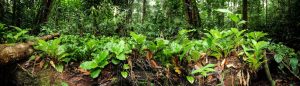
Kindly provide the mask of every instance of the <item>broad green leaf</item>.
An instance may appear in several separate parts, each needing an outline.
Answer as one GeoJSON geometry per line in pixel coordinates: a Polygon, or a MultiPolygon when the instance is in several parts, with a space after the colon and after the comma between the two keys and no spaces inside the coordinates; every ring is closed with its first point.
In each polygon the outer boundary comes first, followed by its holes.
{"type": "Polygon", "coordinates": [[[255,44],[254,45],[256,49],[256,50],[260,50],[266,48],[268,46],[269,42],[264,41],[260,41],[255,44]]]}
{"type": "Polygon", "coordinates": [[[280,63],[283,59],[282,55],[280,54],[276,54],[274,57],[275,61],[278,63],[280,63]]]}
{"type": "Polygon", "coordinates": [[[93,78],[97,78],[99,75],[101,71],[101,69],[100,68],[96,68],[98,69],[91,70],[91,77],[93,78]]]}
{"type": "Polygon", "coordinates": [[[290,58],[290,64],[293,70],[297,69],[298,65],[298,59],[296,58],[290,58]]]}
{"type": "Polygon", "coordinates": [[[93,49],[97,44],[97,40],[93,39],[90,39],[87,43],[88,49],[93,49]]]}
{"type": "Polygon", "coordinates": [[[240,20],[238,16],[234,14],[232,14],[228,17],[230,17],[230,19],[236,23],[238,23],[240,20]]]}
{"type": "Polygon", "coordinates": [[[268,34],[261,32],[251,32],[247,34],[247,37],[253,39],[257,41],[261,38],[267,35],[268,35],[268,34]]]}
{"type": "Polygon", "coordinates": [[[186,76],[186,79],[192,84],[193,84],[195,80],[194,77],[190,76],[186,76]]]}
{"type": "Polygon", "coordinates": [[[96,62],[97,63],[98,63],[106,59],[108,58],[106,57],[110,54],[109,53],[108,51],[101,51],[99,54],[94,57],[96,62]]]}
{"type": "Polygon", "coordinates": [[[120,60],[114,59],[113,57],[112,62],[112,63],[116,65],[120,63],[120,60]]]}
{"type": "Polygon", "coordinates": [[[113,52],[118,55],[119,54],[123,51],[124,47],[121,47],[117,45],[115,45],[111,46],[112,53],[113,52]]]}
{"type": "Polygon", "coordinates": [[[135,32],[130,32],[131,37],[139,44],[141,44],[145,42],[146,40],[146,36],[139,34],[133,33],[135,32]]]}
{"type": "Polygon", "coordinates": [[[215,38],[221,38],[222,36],[221,32],[217,30],[212,29],[211,31],[210,29],[210,34],[215,38]]]}
{"type": "Polygon", "coordinates": [[[126,55],[123,53],[120,54],[115,57],[120,60],[126,60],[126,55]]]}
{"type": "Polygon", "coordinates": [[[107,61],[103,61],[99,63],[98,66],[98,67],[103,68],[110,63],[107,61]]]}
{"type": "Polygon", "coordinates": [[[88,61],[81,63],[80,67],[84,69],[90,70],[91,69],[96,68],[98,66],[96,62],[94,61],[88,61]]]}
{"type": "Polygon", "coordinates": [[[124,68],[125,70],[130,68],[128,64],[124,64],[123,66],[123,70],[124,68]]]}
{"type": "Polygon", "coordinates": [[[128,74],[128,72],[126,71],[122,71],[121,74],[123,78],[127,78],[128,74]]]}

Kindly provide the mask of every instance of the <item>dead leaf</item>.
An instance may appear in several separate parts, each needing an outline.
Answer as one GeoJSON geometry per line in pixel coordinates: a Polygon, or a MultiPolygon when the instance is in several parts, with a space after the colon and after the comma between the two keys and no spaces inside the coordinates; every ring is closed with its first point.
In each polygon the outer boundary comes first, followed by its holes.
{"type": "Polygon", "coordinates": [[[39,68],[43,68],[45,61],[43,59],[40,63],[39,61],[39,68]]]}
{"type": "Polygon", "coordinates": [[[153,58],[153,53],[149,50],[148,49],[146,59],[149,60],[153,58]]]}
{"type": "Polygon", "coordinates": [[[85,75],[90,75],[90,72],[86,70],[79,67],[77,70],[81,73],[85,75]]]}
{"type": "Polygon", "coordinates": [[[39,55],[35,55],[35,62],[39,61],[41,57],[39,55]]]}
{"type": "Polygon", "coordinates": [[[204,58],[206,55],[206,53],[200,53],[201,58],[204,58]]]}
{"type": "Polygon", "coordinates": [[[150,66],[153,68],[162,68],[162,67],[157,65],[157,64],[154,60],[150,60],[150,66]]]}
{"type": "Polygon", "coordinates": [[[169,68],[166,68],[166,76],[169,80],[170,76],[170,72],[169,68]]]}

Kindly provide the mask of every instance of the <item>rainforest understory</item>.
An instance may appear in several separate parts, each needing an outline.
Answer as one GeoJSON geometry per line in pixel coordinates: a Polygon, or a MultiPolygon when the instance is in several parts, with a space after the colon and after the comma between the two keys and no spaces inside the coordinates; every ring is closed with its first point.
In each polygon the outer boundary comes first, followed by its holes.
{"type": "Polygon", "coordinates": [[[300,37],[299,33],[300,23],[300,0],[294,0],[195,0],[31,0],[27,1],[19,0],[0,0],[0,83],[4,86],[296,86],[300,85],[299,61],[300,59],[300,37]]]}

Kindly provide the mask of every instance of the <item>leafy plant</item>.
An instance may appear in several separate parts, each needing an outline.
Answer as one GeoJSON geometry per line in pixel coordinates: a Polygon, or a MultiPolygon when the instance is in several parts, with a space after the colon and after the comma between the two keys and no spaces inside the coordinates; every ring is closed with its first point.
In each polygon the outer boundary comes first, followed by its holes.
{"type": "Polygon", "coordinates": [[[123,67],[123,72],[122,70],[121,74],[123,78],[127,78],[128,74],[128,69],[130,68],[128,64],[124,64],[123,67]]]}
{"type": "Polygon", "coordinates": [[[70,58],[66,58],[66,56],[70,55],[67,53],[66,54],[66,49],[65,45],[60,45],[61,40],[62,39],[59,38],[55,39],[52,41],[47,42],[43,40],[38,40],[38,44],[39,45],[35,46],[35,49],[43,51],[48,57],[53,58],[58,60],[58,63],[57,64],[53,63],[50,63],[54,65],[52,65],[57,71],[62,72],[63,70],[63,64],[60,62],[69,62],[70,60],[70,58]]]}
{"type": "Polygon", "coordinates": [[[296,54],[294,50],[282,44],[270,44],[272,45],[268,48],[272,51],[274,51],[275,54],[274,59],[279,65],[278,68],[283,71],[284,71],[283,68],[287,68],[289,71],[290,72],[295,76],[299,78],[298,73],[299,75],[299,55],[296,54]]]}
{"type": "Polygon", "coordinates": [[[264,58],[265,55],[264,54],[265,50],[263,49],[267,48],[267,47],[269,44],[269,42],[261,41],[258,42],[254,40],[252,40],[251,43],[252,43],[250,48],[245,46],[245,45],[242,46],[247,57],[248,57],[247,60],[249,63],[250,68],[254,69],[252,70],[257,70],[261,65],[264,61],[265,62],[263,58],[264,58]]]}
{"type": "Polygon", "coordinates": [[[235,14],[229,10],[227,9],[217,9],[214,11],[223,12],[221,13],[226,13],[231,20],[232,21],[236,24],[239,25],[245,24],[247,22],[244,20],[242,20],[242,15],[240,14],[235,14]]]}
{"type": "Polygon", "coordinates": [[[195,80],[194,77],[190,76],[186,76],[186,78],[191,84],[194,83],[195,80]]]}
{"type": "Polygon", "coordinates": [[[122,61],[127,59],[126,54],[131,53],[131,50],[128,44],[125,43],[125,41],[121,40],[117,43],[112,42],[108,42],[106,45],[106,47],[110,52],[114,53],[117,60],[122,60],[122,61]]]}
{"type": "Polygon", "coordinates": [[[215,65],[213,64],[209,64],[199,69],[192,71],[192,74],[198,74],[198,73],[206,77],[208,73],[216,71],[214,69],[215,65]]]}
{"type": "Polygon", "coordinates": [[[92,58],[95,58],[91,61],[86,61],[82,63],[81,63],[80,67],[84,69],[92,71],[91,72],[91,77],[94,78],[98,77],[102,69],[108,64],[109,64],[108,58],[109,52],[107,51],[102,51],[97,54],[93,54],[94,57],[92,58]]]}
{"type": "Polygon", "coordinates": [[[0,42],[13,43],[17,42],[21,42],[29,39],[34,39],[34,37],[29,35],[28,33],[27,35],[28,31],[27,29],[22,29],[18,27],[14,27],[14,26],[7,27],[3,24],[0,24],[0,38],[1,36],[0,42]]]}
{"type": "Polygon", "coordinates": [[[130,32],[130,36],[134,39],[137,44],[143,44],[146,40],[146,36],[139,34],[133,33],[135,32],[130,32]]]}

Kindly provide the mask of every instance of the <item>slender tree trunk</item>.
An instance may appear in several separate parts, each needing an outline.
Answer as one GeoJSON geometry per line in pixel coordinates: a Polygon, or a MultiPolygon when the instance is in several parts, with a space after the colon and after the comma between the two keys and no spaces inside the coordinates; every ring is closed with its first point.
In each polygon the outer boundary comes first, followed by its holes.
{"type": "Polygon", "coordinates": [[[2,20],[4,13],[4,6],[1,4],[5,3],[1,0],[0,3],[0,19],[2,20]]]}
{"type": "Polygon", "coordinates": [[[268,23],[267,19],[268,21],[268,0],[266,0],[265,3],[266,4],[265,11],[265,21],[266,27],[268,23]]]}
{"type": "MultiPolygon", "coordinates": [[[[218,25],[219,27],[223,27],[224,25],[224,13],[218,13],[218,25]]],[[[220,6],[219,8],[224,8],[225,4],[225,0],[221,0],[219,7],[220,6]]]]}
{"type": "Polygon", "coordinates": [[[55,1],[53,0],[43,0],[37,15],[35,20],[35,24],[36,24],[34,27],[34,28],[31,33],[36,34],[38,34],[40,31],[40,29],[36,29],[40,26],[39,25],[44,23],[47,22],[49,14],[50,14],[53,2],[55,1]]]}
{"type": "MultiPolygon", "coordinates": [[[[208,21],[212,21],[212,0],[207,0],[208,9],[207,10],[208,16],[207,17],[208,21]]],[[[208,24],[210,29],[213,25],[213,24],[209,22],[208,24]]]]}
{"type": "Polygon", "coordinates": [[[201,21],[198,8],[196,4],[197,4],[196,1],[197,0],[184,0],[185,13],[186,13],[187,20],[189,23],[190,24],[195,27],[200,27],[201,25],[201,21]]]}
{"type": "Polygon", "coordinates": [[[247,26],[248,22],[247,24],[248,20],[248,17],[247,13],[248,15],[247,11],[248,13],[247,7],[248,9],[247,3],[248,5],[248,1],[247,0],[243,0],[243,5],[242,18],[243,20],[247,21],[246,24],[243,25],[243,29],[247,29],[247,26]]]}
{"type": "Polygon", "coordinates": [[[143,8],[142,13],[142,23],[144,23],[146,17],[148,17],[146,15],[147,11],[146,13],[147,4],[147,0],[143,0],[143,3],[142,10],[143,8]]]}
{"type": "Polygon", "coordinates": [[[126,17],[126,23],[130,23],[131,21],[132,13],[133,5],[132,7],[134,0],[128,0],[127,5],[128,3],[128,11],[126,17]]]}

